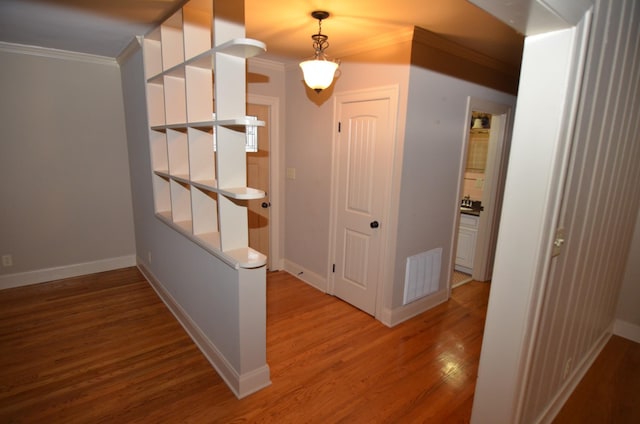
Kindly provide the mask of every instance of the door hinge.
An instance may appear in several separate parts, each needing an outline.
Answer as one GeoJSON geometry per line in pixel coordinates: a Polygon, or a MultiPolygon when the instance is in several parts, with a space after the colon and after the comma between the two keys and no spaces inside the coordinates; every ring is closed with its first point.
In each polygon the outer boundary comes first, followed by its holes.
{"type": "Polygon", "coordinates": [[[338,125],[338,132],[341,132],[341,122],[339,122],[338,125]]]}
{"type": "Polygon", "coordinates": [[[332,267],[332,272],[335,273],[335,264],[333,264],[332,267]]]}

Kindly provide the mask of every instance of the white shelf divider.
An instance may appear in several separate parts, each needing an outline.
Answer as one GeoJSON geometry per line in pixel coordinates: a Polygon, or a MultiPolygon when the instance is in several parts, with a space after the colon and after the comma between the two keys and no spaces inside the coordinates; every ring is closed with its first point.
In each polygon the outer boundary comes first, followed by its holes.
{"type": "Polygon", "coordinates": [[[246,116],[246,59],[267,51],[264,43],[245,37],[244,24],[233,8],[223,11],[234,16],[215,16],[213,0],[190,0],[177,12],[146,36],[143,44],[150,130],[149,134],[155,211],[158,218],[234,268],[256,268],[266,265],[266,256],[248,247],[248,200],[264,198],[265,194],[262,190],[246,187],[246,133],[248,127],[265,126],[264,122],[246,116]]]}

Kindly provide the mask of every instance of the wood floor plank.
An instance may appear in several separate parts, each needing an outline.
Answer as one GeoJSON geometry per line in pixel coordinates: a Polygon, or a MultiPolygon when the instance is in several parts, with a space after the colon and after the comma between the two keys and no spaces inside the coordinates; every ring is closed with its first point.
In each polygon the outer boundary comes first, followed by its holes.
{"type": "Polygon", "coordinates": [[[135,267],[32,286],[0,291],[0,423],[147,423],[151,422],[212,423],[371,423],[469,422],[490,284],[472,282],[456,288],[450,301],[391,329],[336,298],[324,294],[284,272],[269,273],[267,287],[267,358],[271,371],[272,385],[242,400],[236,399],[135,267]]]}

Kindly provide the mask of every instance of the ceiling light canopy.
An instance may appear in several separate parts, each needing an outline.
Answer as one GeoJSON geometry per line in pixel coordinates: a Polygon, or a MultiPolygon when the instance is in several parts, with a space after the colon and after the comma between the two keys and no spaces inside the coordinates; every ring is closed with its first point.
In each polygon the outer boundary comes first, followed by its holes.
{"type": "Polygon", "coordinates": [[[339,65],[336,61],[329,60],[324,52],[329,47],[328,36],[321,33],[321,25],[322,21],[330,16],[329,12],[323,11],[315,11],[310,14],[313,18],[318,19],[318,33],[311,36],[313,40],[314,56],[312,59],[299,63],[302,69],[305,82],[309,87],[318,93],[330,86],[333,81],[334,75],[339,65]]]}

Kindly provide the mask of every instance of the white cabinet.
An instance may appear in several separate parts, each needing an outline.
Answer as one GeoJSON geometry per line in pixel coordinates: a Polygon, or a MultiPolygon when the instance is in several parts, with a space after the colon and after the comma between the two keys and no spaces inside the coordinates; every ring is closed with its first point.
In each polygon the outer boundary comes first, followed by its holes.
{"type": "Polygon", "coordinates": [[[478,225],[479,221],[479,217],[474,215],[461,214],[458,235],[457,249],[455,265],[455,269],[468,274],[472,274],[474,259],[478,225]]]}
{"type": "Polygon", "coordinates": [[[248,221],[247,200],[263,198],[265,192],[246,186],[246,161],[245,144],[247,127],[265,125],[246,116],[246,58],[265,52],[265,45],[260,41],[244,38],[244,26],[230,25],[227,17],[216,16],[212,0],[191,0],[144,38],[144,56],[148,109],[149,132],[155,212],[158,218],[235,268],[256,268],[266,264],[266,257],[248,247],[248,221]]]}

